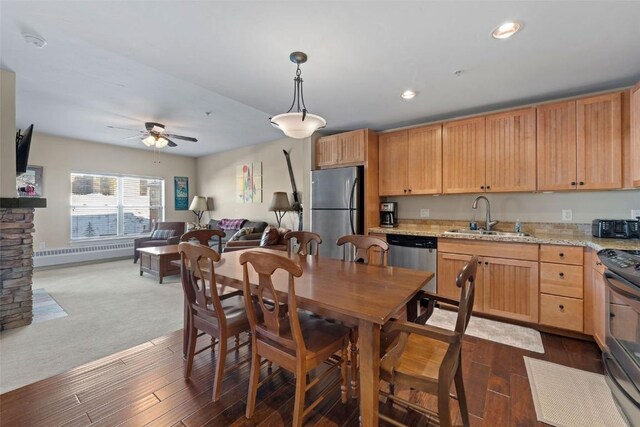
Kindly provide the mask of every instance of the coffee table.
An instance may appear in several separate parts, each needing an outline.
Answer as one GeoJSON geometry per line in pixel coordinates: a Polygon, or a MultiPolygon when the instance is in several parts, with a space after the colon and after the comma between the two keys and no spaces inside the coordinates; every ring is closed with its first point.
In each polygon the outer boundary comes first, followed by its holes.
{"type": "Polygon", "coordinates": [[[180,255],[178,251],[178,245],[168,245],[166,246],[142,248],[138,249],[140,256],[140,276],[142,276],[144,272],[158,277],[160,284],[162,284],[164,276],[176,275],[180,275],[180,265],[172,264],[171,261],[180,259],[180,255]]]}

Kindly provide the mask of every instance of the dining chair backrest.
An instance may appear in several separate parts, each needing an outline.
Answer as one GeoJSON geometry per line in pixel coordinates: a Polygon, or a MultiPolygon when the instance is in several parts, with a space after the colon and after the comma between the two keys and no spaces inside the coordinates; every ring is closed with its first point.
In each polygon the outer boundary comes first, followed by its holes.
{"type": "Polygon", "coordinates": [[[461,294],[460,301],[456,323],[455,331],[461,334],[465,333],[467,327],[471,317],[474,302],[475,292],[475,278],[477,270],[478,260],[478,256],[473,256],[459,271],[455,279],[457,287],[461,289],[461,294]]]}
{"type": "Polygon", "coordinates": [[[195,240],[199,242],[200,245],[209,246],[209,241],[214,239],[213,238],[218,236],[218,253],[222,253],[222,240],[226,235],[225,231],[214,229],[203,229],[199,230],[193,230],[183,234],[180,238],[180,242],[189,242],[195,240]]]}
{"type": "Polygon", "coordinates": [[[185,294],[188,310],[192,311],[193,317],[216,326],[221,329],[226,328],[226,318],[217,289],[216,282],[214,263],[220,260],[220,255],[214,250],[206,246],[188,242],[180,242],[178,248],[182,263],[181,273],[183,290],[185,294]]]}
{"type": "Polygon", "coordinates": [[[322,242],[322,239],[320,235],[316,233],[305,231],[290,231],[284,235],[284,240],[287,241],[287,248],[289,256],[292,252],[294,240],[297,241],[298,245],[297,253],[300,255],[313,255],[318,256],[319,252],[319,246],[322,242]]]}
{"type": "MultiPolygon", "coordinates": [[[[337,245],[342,246],[350,243],[355,249],[355,256],[354,261],[369,264],[371,260],[369,258],[370,248],[377,248],[379,251],[379,265],[386,265],[386,259],[385,255],[389,248],[389,246],[387,242],[381,239],[375,237],[362,235],[347,235],[340,237],[337,241],[337,245]]],[[[346,259],[346,246],[344,246],[343,259],[346,259]]]]}
{"type": "Polygon", "coordinates": [[[293,261],[285,257],[273,254],[255,251],[249,251],[242,254],[239,259],[243,269],[243,288],[245,300],[250,301],[252,297],[257,299],[257,304],[262,316],[258,316],[254,304],[246,304],[248,317],[252,332],[258,340],[265,339],[272,341],[301,355],[306,350],[298,317],[295,290],[294,277],[300,277],[303,271],[301,267],[293,261]],[[272,275],[279,269],[284,269],[288,274],[288,291],[287,304],[281,304],[273,284],[272,275]],[[249,272],[249,264],[254,269],[258,276],[258,284],[250,283],[249,272]]]}

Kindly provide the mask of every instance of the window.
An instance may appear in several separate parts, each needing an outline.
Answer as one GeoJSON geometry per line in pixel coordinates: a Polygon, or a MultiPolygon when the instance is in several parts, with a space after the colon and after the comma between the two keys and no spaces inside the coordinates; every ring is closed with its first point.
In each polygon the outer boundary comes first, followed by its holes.
{"type": "Polygon", "coordinates": [[[157,178],[71,173],[71,240],[96,238],[133,236],[149,232],[154,222],[162,220],[164,215],[164,180],[157,178]]]}

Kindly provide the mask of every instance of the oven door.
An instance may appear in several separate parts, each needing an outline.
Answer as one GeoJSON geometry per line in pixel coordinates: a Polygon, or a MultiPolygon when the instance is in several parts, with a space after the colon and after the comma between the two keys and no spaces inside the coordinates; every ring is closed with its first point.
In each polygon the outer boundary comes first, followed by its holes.
{"type": "Polygon", "coordinates": [[[640,416],[640,288],[619,275],[608,270],[603,274],[608,288],[606,295],[607,324],[606,343],[610,353],[605,356],[605,372],[614,397],[629,419],[633,420],[640,416]],[[607,362],[607,356],[612,359],[607,362]]]}

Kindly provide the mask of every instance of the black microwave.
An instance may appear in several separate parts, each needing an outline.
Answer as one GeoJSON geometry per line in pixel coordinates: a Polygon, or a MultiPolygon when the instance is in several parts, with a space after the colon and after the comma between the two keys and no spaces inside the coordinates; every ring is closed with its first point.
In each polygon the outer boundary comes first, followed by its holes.
{"type": "Polygon", "coordinates": [[[592,234],[594,237],[605,238],[619,238],[623,239],[632,238],[640,238],[640,221],[634,220],[621,220],[599,219],[595,219],[592,223],[592,234]]]}

